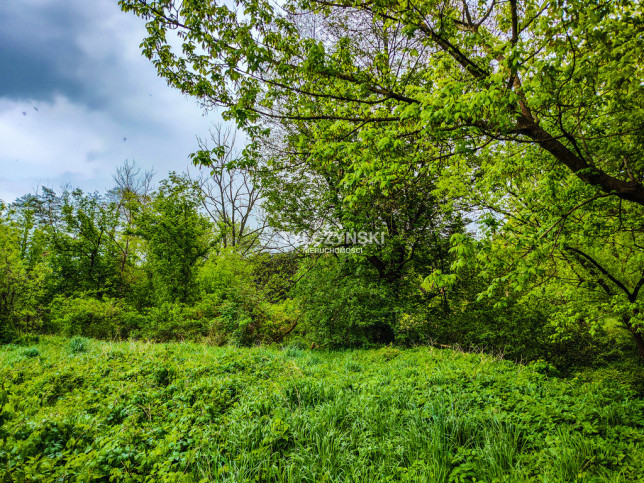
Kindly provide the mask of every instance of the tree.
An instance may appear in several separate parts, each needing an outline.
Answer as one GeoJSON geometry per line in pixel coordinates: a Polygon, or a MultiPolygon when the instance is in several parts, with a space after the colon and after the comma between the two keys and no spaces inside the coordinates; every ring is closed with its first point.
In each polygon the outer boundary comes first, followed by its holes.
{"type": "MultiPolygon", "coordinates": [[[[359,249],[357,254],[337,257],[335,264],[328,261],[307,263],[297,285],[298,300],[301,304],[306,326],[320,328],[317,324],[331,324],[318,334],[335,332],[335,345],[342,334],[363,341],[392,342],[401,312],[413,312],[436,297],[442,299],[442,313],[449,312],[448,299],[438,290],[423,290],[421,284],[425,274],[434,270],[448,272],[452,257],[448,254],[450,234],[464,232],[464,222],[452,201],[434,196],[436,175],[425,169],[392,176],[389,190],[361,190],[361,186],[341,183],[345,172],[352,160],[339,156],[332,165],[320,162],[297,149],[296,141],[312,134],[310,125],[304,122],[292,123],[283,122],[272,126],[272,136],[260,145],[264,159],[255,173],[264,194],[264,209],[268,212],[270,225],[283,232],[308,235],[312,240],[326,238],[326,248],[359,249]],[[338,288],[330,298],[335,300],[325,310],[322,296],[315,296],[314,286],[325,280],[324,285],[347,285],[353,288],[338,288]],[[339,312],[333,307],[344,306],[347,310],[357,304],[366,304],[358,313],[379,313],[359,324],[347,322],[355,318],[339,312]],[[344,299],[353,289],[374,295],[344,299]],[[387,292],[387,297],[375,296],[387,292]]],[[[403,159],[418,148],[414,142],[407,142],[380,154],[374,163],[403,159]]]]}
{"type": "Polygon", "coordinates": [[[306,124],[306,135],[295,137],[290,145],[318,164],[336,168],[338,158],[351,161],[342,168],[341,185],[354,188],[343,201],[353,203],[368,193],[390,191],[404,173],[439,172],[438,191],[451,197],[477,201],[479,208],[498,214],[483,220],[499,226],[491,245],[506,246],[500,240],[514,240],[514,260],[496,249],[484,268],[495,286],[507,284],[522,288],[549,274],[574,289],[579,280],[566,274],[574,266],[583,272],[581,290],[592,280],[610,299],[608,306],[596,301],[592,307],[619,314],[636,341],[641,338],[640,309],[641,210],[644,205],[644,26],[641,2],[562,1],[472,1],[438,0],[429,2],[292,0],[277,8],[267,1],[241,1],[234,9],[211,2],[178,3],[172,0],[120,0],[121,7],[147,19],[148,35],[141,47],[171,85],[199,99],[205,107],[225,106],[225,114],[258,140],[270,130],[269,119],[306,124]],[[616,251],[619,262],[609,262],[595,251],[615,244],[627,247],[616,251]],[[401,149],[410,142],[416,147],[403,158],[388,159],[387,154],[401,149]],[[169,31],[177,31],[183,48],[174,50],[169,31]],[[609,226],[585,227],[595,214],[609,226]],[[542,267],[544,252],[561,260],[542,267]],[[484,191],[494,186],[502,195],[484,191]]]}
{"type": "MultiPolygon", "coordinates": [[[[519,170],[519,157],[508,158],[504,170],[490,170],[489,175],[477,181],[477,189],[471,190],[488,211],[481,221],[487,236],[473,244],[471,239],[454,239],[454,251],[458,251],[462,270],[470,270],[473,263],[491,282],[484,294],[495,298],[509,290],[518,294],[530,291],[530,296],[554,306],[552,321],[564,334],[567,327],[582,324],[589,326],[591,331],[601,330],[608,319],[614,319],[632,336],[640,356],[644,358],[644,348],[642,310],[644,306],[641,290],[644,285],[644,232],[641,225],[644,210],[641,206],[623,201],[585,184],[561,167],[555,167],[544,177],[535,163],[521,168],[521,175],[508,180],[505,170],[519,170]]],[[[523,158],[539,155],[524,148],[521,154],[523,158]]]]}
{"type": "Polygon", "coordinates": [[[229,128],[216,126],[210,133],[210,142],[199,139],[199,151],[193,156],[196,162],[210,170],[209,175],[200,174],[196,181],[201,193],[202,207],[210,217],[218,232],[216,241],[222,249],[232,247],[243,255],[262,249],[265,241],[261,238],[267,231],[267,224],[260,207],[261,193],[258,187],[253,181],[250,171],[241,165],[245,163],[244,154],[237,146],[236,133],[229,128]]]}
{"type": "MultiPolygon", "coordinates": [[[[337,126],[352,125],[358,133],[358,147],[377,136],[382,144],[393,143],[403,134],[441,143],[449,155],[473,152],[488,144],[527,143],[537,146],[550,159],[572,171],[582,181],[625,200],[644,205],[642,146],[644,119],[642,77],[643,73],[642,8],[639,2],[538,1],[476,2],[445,0],[422,2],[288,1],[280,10],[267,1],[241,1],[242,8],[233,9],[215,2],[194,2],[187,4],[173,0],[120,0],[121,7],[147,19],[148,37],[142,42],[143,51],[172,86],[199,98],[205,106],[224,105],[228,117],[247,127],[264,116],[296,120],[335,120],[337,126]],[[173,49],[168,31],[176,30],[183,48],[173,49]],[[302,18],[317,21],[313,30],[302,18]]],[[[331,148],[322,139],[311,148],[317,153],[331,148]]],[[[382,169],[369,174],[385,182],[382,169]]],[[[369,158],[357,155],[356,166],[369,158]]],[[[350,177],[362,177],[357,171],[350,177]]]]}
{"type": "MultiPolygon", "coordinates": [[[[448,272],[451,258],[448,252],[450,234],[464,231],[464,221],[449,200],[434,197],[436,176],[426,170],[398,175],[388,190],[361,190],[360,186],[343,184],[342,179],[351,159],[337,158],[333,166],[319,163],[299,152],[291,144],[293,137],[288,135],[273,137],[281,140],[282,146],[274,145],[264,147],[268,159],[257,172],[265,195],[264,207],[268,213],[271,225],[287,232],[323,238],[325,232],[329,233],[326,243],[345,248],[360,248],[359,263],[368,263],[379,280],[389,288],[390,294],[395,302],[407,290],[418,292],[422,277],[418,274],[439,270],[448,272]],[[348,198],[353,199],[350,205],[344,201],[348,198]]],[[[410,143],[397,150],[390,150],[386,159],[401,159],[416,148],[410,143]]]]}
{"type": "Polygon", "coordinates": [[[194,182],[170,172],[169,178],[162,181],[159,188],[136,222],[137,229],[136,233],[146,241],[145,249],[147,266],[153,297],[157,303],[170,302],[186,303],[194,300],[198,296],[197,275],[199,266],[205,259],[210,249],[211,225],[206,218],[198,211],[202,201],[198,186],[194,182]]]}
{"type": "Polygon", "coordinates": [[[0,342],[9,342],[23,331],[32,331],[38,328],[41,322],[40,318],[41,312],[40,305],[43,294],[43,280],[47,269],[41,264],[30,265],[24,255],[21,245],[23,238],[20,227],[15,226],[11,219],[13,214],[7,213],[6,206],[0,201],[0,342]]]}
{"type": "Polygon", "coordinates": [[[13,205],[26,220],[25,237],[28,232],[29,225],[35,224],[38,229],[37,236],[43,238],[42,243],[32,244],[28,249],[32,256],[41,255],[56,276],[49,278],[50,286],[48,287],[50,294],[60,294],[71,295],[78,292],[88,292],[100,298],[104,295],[114,294],[118,287],[122,285],[118,259],[118,248],[115,239],[119,221],[116,205],[107,198],[97,193],[86,194],[80,189],[64,189],[59,196],[54,190],[43,187],[41,194],[24,196],[13,205]]]}
{"type": "Polygon", "coordinates": [[[336,257],[326,254],[315,259],[308,259],[302,263],[297,283],[293,290],[301,314],[296,323],[320,345],[334,348],[345,347],[358,347],[373,343],[381,344],[394,342],[395,332],[395,311],[398,307],[392,302],[390,288],[377,276],[376,271],[372,266],[342,255],[336,257]]]}

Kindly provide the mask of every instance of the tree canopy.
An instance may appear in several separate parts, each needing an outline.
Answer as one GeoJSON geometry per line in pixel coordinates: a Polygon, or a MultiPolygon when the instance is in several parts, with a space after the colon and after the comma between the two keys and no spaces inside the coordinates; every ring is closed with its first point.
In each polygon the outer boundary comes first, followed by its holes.
{"type": "Polygon", "coordinates": [[[553,279],[570,294],[561,309],[565,321],[580,317],[580,309],[569,305],[575,300],[586,299],[596,312],[618,317],[637,341],[644,357],[640,318],[644,265],[641,220],[644,203],[644,17],[640,1],[473,1],[463,0],[397,1],[291,0],[277,6],[267,1],[243,0],[234,3],[163,0],[120,0],[121,7],[146,19],[148,35],[140,46],[169,84],[200,100],[207,109],[223,105],[224,115],[246,130],[254,141],[247,149],[265,156],[266,139],[278,144],[285,158],[300,164],[335,185],[329,192],[342,193],[342,202],[356,209],[373,195],[385,199],[418,179],[432,179],[431,196],[475,215],[487,231],[485,239],[473,246],[470,237],[453,237],[458,259],[447,276],[442,269],[431,274],[427,287],[448,286],[471,264],[489,281],[487,295],[510,290],[545,289],[553,279]]]}
{"type": "Polygon", "coordinates": [[[533,144],[546,154],[540,162],[564,165],[583,182],[625,200],[644,205],[642,142],[644,122],[642,72],[644,51],[642,9],[640,2],[533,1],[483,2],[445,0],[420,2],[377,1],[288,1],[279,8],[268,1],[244,0],[231,4],[208,2],[121,0],[121,7],[147,19],[148,36],[142,43],[143,50],[170,84],[200,99],[206,107],[225,106],[225,114],[247,128],[261,126],[262,120],[274,118],[315,123],[317,142],[306,147],[313,156],[329,159],[346,152],[354,159],[354,169],[345,175],[347,183],[367,179],[386,187],[389,177],[402,165],[423,165],[495,147],[501,164],[507,146],[533,144]],[[390,149],[409,138],[424,146],[421,157],[406,157],[404,162],[374,163],[372,153],[390,149]],[[329,144],[329,137],[340,131],[352,135],[329,144]],[[174,47],[172,32],[180,39],[181,49],[174,47]]]}

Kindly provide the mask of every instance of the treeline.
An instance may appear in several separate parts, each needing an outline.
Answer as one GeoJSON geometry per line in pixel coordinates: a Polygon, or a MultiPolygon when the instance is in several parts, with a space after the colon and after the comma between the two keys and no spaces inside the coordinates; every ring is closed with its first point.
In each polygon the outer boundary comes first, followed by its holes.
{"type": "MultiPolygon", "coordinates": [[[[110,339],[142,338],[156,340],[207,338],[217,343],[235,342],[246,344],[268,341],[288,321],[276,304],[270,304],[259,295],[261,287],[252,280],[260,272],[241,254],[258,240],[244,237],[248,232],[235,226],[238,239],[230,246],[233,234],[222,220],[210,218],[204,184],[185,175],[170,174],[155,190],[151,189],[151,173],[143,173],[133,164],[125,164],[115,176],[116,186],[105,194],[85,193],[79,189],[65,189],[59,193],[43,187],[41,193],[27,195],[2,209],[2,240],[1,337],[6,343],[26,332],[42,332],[110,339]]],[[[257,251],[254,263],[262,262],[257,251]]]]}
{"type": "MultiPolygon", "coordinates": [[[[588,7],[587,2],[450,2],[400,3],[287,1],[277,10],[268,2],[241,0],[244,10],[206,1],[177,10],[171,1],[121,0],[121,8],[148,22],[142,51],[168,83],[207,108],[222,107],[222,116],[243,129],[250,143],[244,164],[267,172],[269,213],[285,228],[325,223],[351,230],[375,219],[388,235],[387,250],[348,262],[378,273],[374,283],[383,283],[396,310],[384,309],[397,341],[404,338],[402,327],[440,342],[508,347],[514,357],[577,360],[620,358],[597,345],[609,333],[628,344],[628,351],[644,360],[644,115],[643,27],[641,2],[629,0],[588,7]],[[476,223],[475,236],[448,227],[465,215],[476,223]],[[179,31],[182,45],[169,42],[168,32],[179,31]],[[427,294],[417,295],[417,276],[427,294]]],[[[206,165],[212,149],[198,152],[195,161],[206,165]]],[[[362,316],[378,318],[383,314],[369,310],[362,316]]]]}
{"type": "Polygon", "coordinates": [[[247,172],[227,170],[223,163],[208,176],[194,177],[172,173],[152,189],[152,173],[143,173],[133,164],[124,164],[115,175],[115,187],[103,195],[69,188],[58,192],[47,188],[2,207],[0,229],[0,314],[2,342],[12,342],[33,333],[48,333],[104,339],[197,340],[212,344],[252,345],[275,342],[332,348],[362,347],[385,344],[476,347],[517,360],[542,360],[553,371],[634,359],[634,343],[607,318],[601,328],[579,317],[574,324],[559,315],[570,307],[552,294],[546,299],[529,290],[506,286],[502,297],[484,297],[491,278],[459,264],[459,252],[476,241],[461,210],[433,198],[429,179],[401,189],[394,196],[374,195],[355,205],[334,204],[339,192],[310,188],[316,176],[280,177],[275,170],[258,175],[255,182],[262,185],[262,201],[247,172]],[[323,214],[325,222],[339,233],[379,233],[351,245],[334,236],[332,248],[357,248],[358,253],[308,253],[309,245],[287,245],[283,230],[311,233],[323,214]]]}

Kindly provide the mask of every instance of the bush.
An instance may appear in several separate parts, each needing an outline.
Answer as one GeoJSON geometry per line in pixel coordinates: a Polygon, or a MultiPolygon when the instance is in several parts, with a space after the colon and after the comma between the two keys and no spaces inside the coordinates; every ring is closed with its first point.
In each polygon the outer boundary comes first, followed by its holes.
{"type": "Polygon", "coordinates": [[[251,263],[240,255],[230,250],[224,250],[219,254],[209,259],[201,269],[198,276],[198,283],[203,295],[208,295],[213,296],[221,300],[225,300],[232,297],[248,295],[256,291],[253,281],[253,267],[251,263]]]}
{"type": "Polygon", "coordinates": [[[619,346],[604,330],[595,330],[592,334],[589,327],[582,322],[567,326],[565,332],[549,323],[548,307],[538,307],[512,302],[505,308],[494,308],[482,302],[469,304],[464,310],[445,315],[430,310],[404,315],[397,329],[397,340],[403,340],[408,344],[434,344],[446,346],[457,345],[465,349],[475,349],[484,350],[490,353],[502,353],[506,359],[525,362],[541,361],[565,373],[569,373],[580,367],[598,367],[623,358],[632,351],[619,346]]]}
{"type": "Polygon", "coordinates": [[[13,344],[20,346],[31,346],[39,343],[40,337],[36,334],[24,334],[14,339],[13,344]]]}
{"type": "Polygon", "coordinates": [[[268,301],[275,303],[287,299],[290,291],[293,278],[296,276],[299,265],[298,254],[295,252],[287,252],[285,253],[273,253],[260,255],[254,260],[253,267],[253,277],[255,282],[260,288],[268,301]]]}
{"type": "Polygon", "coordinates": [[[239,346],[249,346],[272,341],[272,321],[270,317],[269,307],[266,302],[256,299],[227,299],[218,307],[219,315],[214,321],[212,328],[214,332],[225,336],[229,343],[239,346]]]}
{"type": "Polygon", "coordinates": [[[67,336],[73,336],[77,335],[99,339],[117,340],[129,338],[130,332],[139,328],[143,321],[143,317],[134,309],[121,301],[109,298],[97,299],[82,296],[71,298],[56,297],[51,304],[51,323],[54,331],[67,336]]]}
{"type": "Polygon", "coordinates": [[[201,300],[193,309],[194,317],[206,316],[207,322],[205,336],[217,344],[228,343],[246,346],[274,341],[293,322],[294,312],[291,301],[285,300],[274,305],[268,302],[262,289],[256,285],[253,275],[254,265],[233,251],[225,250],[215,258],[210,259],[205,265],[199,275],[199,284],[203,291],[201,300]]]}
{"type": "Polygon", "coordinates": [[[207,333],[207,324],[208,320],[206,317],[196,318],[195,311],[185,304],[166,302],[160,306],[149,308],[146,313],[141,329],[132,334],[137,337],[161,342],[175,340],[197,339],[207,333]]]}
{"type": "Polygon", "coordinates": [[[175,303],[165,303],[159,307],[151,307],[146,313],[141,329],[132,333],[133,337],[163,342],[173,340],[203,340],[215,345],[231,344],[245,346],[272,342],[291,322],[290,313],[287,304],[270,305],[255,294],[250,293],[248,297],[244,298],[230,291],[227,298],[222,300],[218,295],[204,295],[201,300],[191,306],[175,303]]]}
{"type": "Polygon", "coordinates": [[[294,291],[301,313],[303,331],[321,346],[334,348],[367,346],[371,344],[390,343],[394,337],[392,326],[395,319],[395,309],[390,291],[384,285],[373,281],[376,277],[372,269],[361,266],[349,259],[340,260],[328,255],[318,260],[314,268],[305,263],[302,268],[302,275],[294,291]]]}

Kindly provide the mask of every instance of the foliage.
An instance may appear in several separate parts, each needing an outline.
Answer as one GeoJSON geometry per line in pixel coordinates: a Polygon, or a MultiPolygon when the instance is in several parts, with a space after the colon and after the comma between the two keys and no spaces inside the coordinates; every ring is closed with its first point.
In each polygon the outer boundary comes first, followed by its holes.
{"type": "Polygon", "coordinates": [[[39,263],[30,264],[24,257],[19,248],[20,232],[9,220],[5,218],[4,207],[0,202],[0,342],[8,342],[20,336],[21,332],[33,331],[39,329],[41,325],[43,291],[42,287],[47,271],[46,267],[39,263]]]}
{"type": "Polygon", "coordinates": [[[19,211],[27,213],[32,211],[38,222],[38,227],[43,233],[46,261],[55,276],[48,278],[48,290],[50,294],[63,294],[70,296],[78,292],[92,292],[99,298],[105,295],[115,295],[122,286],[122,273],[118,261],[119,249],[116,242],[118,222],[118,212],[115,204],[97,193],[87,194],[79,189],[70,190],[66,189],[59,195],[47,188],[42,188],[42,195],[29,195],[17,201],[16,206],[19,211]]]}
{"type": "Polygon", "coordinates": [[[3,438],[0,443],[2,479],[50,481],[60,479],[150,481],[438,481],[637,481],[643,478],[641,461],[644,456],[644,427],[641,419],[644,403],[625,386],[608,377],[564,381],[548,377],[529,366],[524,367],[482,355],[427,348],[410,350],[386,349],[328,353],[323,351],[214,348],[191,344],[94,343],[92,350],[74,355],[66,352],[64,339],[46,338],[38,346],[40,358],[23,358],[13,346],[0,348],[0,375],[6,396],[2,402],[3,438]]]}
{"type": "Polygon", "coordinates": [[[238,291],[242,291],[242,296],[248,293],[254,287],[252,278],[253,272],[253,265],[246,259],[233,249],[227,249],[222,251],[216,256],[208,259],[200,270],[198,276],[198,284],[203,294],[213,295],[223,300],[230,298],[236,297],[238,291]]]}
{"type": "Polygon", "coordinates": [[[569,192],[584,189],[571,179],[568,189],[562,190],[549,183],[536,187],[532,196],[517,200],[512,197],[496,200],[496,210],[505,214],[502,223],[491,217],[484,219],[486,236],[476,241],[458,236],[453,237],[453,251],[458,259],[452,268],[454,273],[464,271],[468,274],[474,269],[486,277],[490,282],[480,297],[498,299],[501,306],[509,293],[523,294],[535,304],[546,304],[551,307],[549,323],[557,326],[562,338],[574,332],[574,327],[587,323],[589,332],[600,332],[608,320],[617,320],[622,331],[632,337],[640,356],[644,358],[644,340],[641,333],[643,300],[640,290],[644,283],[644,252],[642,248],[643,232],[633,228],[642,215],[642,209],[633,205],[623,206],[618,200],[606,198],[591,192],[586,194],[587,200],[579,207],[577,198],[569,192]]]}
{"type": "Polygon", "coordinates": [[[201,292],[193,303],[166,302],[148,308],[141,318],[139,329],[130,334],[134,337],[162,342],[173,340],[199,340],[218,345],[229,343],[248,346],[260,343],[272,342],[292,320],[292,310],[288,303],[272,304],[265,300],[260,289],[253,282],[253,265],[232,249],[227,249],[204,262],[196,277],[196,285],[201,292]]]}
{"type": "Polygon", "coordinates": [[[55,297],[50,306],[50,331],[68,336],[80,336],[111,340],[127,339],[131,332],[136,329],[142,324],[143,318],[138,312],[121,300],[105,297],[100,299],[84,296],[71,298],[55,297]]]}
{"type": "MultiPolygon", "coordinates": [[[[503,155],[505,146],[526,143],[588,185],[642,205],[644,200],[641,127],[644,120],[642,106],[642,10],[639,2],[541,2],[469,3],[434,1],[416,5],[394,2],[334,2],[291,0],[278,9],[266,1],[241,0],[239,9],[212,1],[181,5],[173,0],[120,0],[121,8],[146,19],[148,32],[141,49],[171,85],[211,106],[224,105],[225,115],[256,134],[260,119],[278,118],[305,125],[311,134],[306,148],[312,157],[329,161],[338,153],[353,153],[353,169],[345,175],[347,183],[361,183],[365,178],[388,188],[391,174],[405,167],[401,159],[387,165],[377,154],[394,151],[411,139],[422,148],[405,163],[421,167],[434,162],[456,168],[460,157],[490,146],[503,155]],[[174,44],[167,32],[177,30],[181,42],[174,44]]],[[[504,156],[496,156],[496,166],[503,166],[504,156]]]]}
{"type": "Polygon", "coordinates": [[[293,304],[282,295],[272,303],[264,293],[270,291],[258,282],[251,256],[243,257],[236,247],[214,250],[212,243],[215,229],[202,212],[203,192],[189,178],[171,173],[154,192],[149,187],[150,173],[140,180],[136,165],[126,164],[116,175],[117,187],[103,195],[67,189],[59,195],[44,187],[41,195],[26,195],[6,210],[3,204],[0,220],[0,246],[2,253],[0,292],[1,342],[19,339],[26,330],[121,341],[131,337],[159,341],[192,339],[218,344],[231,343],[249,345],[276,340],[293,324],[293,304]]]}
{"type": "Polygon", "coordinates": [[[318,344],[329,347],[359,347],[366,344],[381,343],[393,342],[393,326],[395,322],[394,304],[386,286],[378,281],[374,269],[368,265],[361,265],[349,258],[337,258],[331,255],[325,255],[317,259],[310,260],[300,268],[301,272],[294,294],[301,312],[301,329],[318,344]]]}
{"type": "MultiPolygon", "coordinates": [[[[398,296],[404,278],[413,270],[429,272],[435,269],[449,270],[449,238],[452,233],[463,233],[464,219],[452,200],[435,197],[436,174],[425,171],[410,175],[406,174],[390,175],[390,188],[365,191],[360,186],[344,184],[344,177],[351,163],[351,157],[336,156],[334,164],[322,163],[301,150],[301,145],[308,145],[314,141],[308,139],[309,131],[286,134],[279,149],[267,147],[268,155],[265,168],[258,171],[266,199],[263,205],[268,212],[271,223],[283,230],[312,238],[326,238],[325,247],[360,248],[360,257],[373,266],[379,279],[386,284],[394,297],[398,296]]],[[[408,145],[398,155],[403,157],[416,146],[408,145]]],[[[386,152],[387,161],[391,162],[392,153],[386,152]]]]}
{"type": "Polygon", "coordinates": [[[155,303],[174,302],[185,303],[193,301],[197,295],[196,278],[199,266],[207,256],[210,248],[210,223],[199,211],[202,196],[194,183],[171,172],[168,179],[162,181],[160,187],[137,221],[137,232],[147,243],[146,250],[148,254],[147,267],[152,299],[155,303]]]}
{"type": "Polygon", "coordinates": [[[296,250],[283,252],[269,253],[258,254],[253,260],[253,279],[268,301],[275,303],[286,299],[294,283],[302,257],[296,250]]]}
{"type": "Polygon", "coordinates": [[[549,365],[549,373],[558,375],[569,374],[583,368],[595,368],[621,362],[632,361],[635,355],[632,341],[623,338],[602,328],[591,332],[588,325],[580,321],[576,326],[568,325],[563,338],[560,329],[549,322],[548,310],[541,308],[528,308],[516,302],[511,307],[495,308],[483,303],[472,303],[464,312],[455,312],[447,316],[435,317],[431,313],[423,312],[403,316],[399,326],[397,339],[405,340],[408,344],[430,344],[446,347],[461,347],[465,349],[481,350],[493,354],[502,354],[506,359],[524,362],[540,361],[549,365]]]}
{"type": "Polygon", "coordinates": [[[199,276],[200,284],[205,295],[203,305],[216,306],[218,312],[213,331],[224,336],[227,341],[243,345],[250,345],[263,342],[272,342],[279,335],[282,328],[291,322],[292,315],[288,309],[282,311],[279,304],[273,305],[268,301],[263,288],[255,283],[256,264],[245,259],[236,251],[228,249],[221,252],[218,257],[209,260],[203,268],[199,276]]]}
{"type": "Polygon", "coordinates": [[[146,312],[145,317],[140,329],[132,334],[136,338],[140,338],[159,341],[194,339],[198,338],[203,334],[206,329],[203,324],[208,320],[198,319],[194,318],[189,306],[179,303],[166,302],[157,306],[150,307],[146,312]]]}

